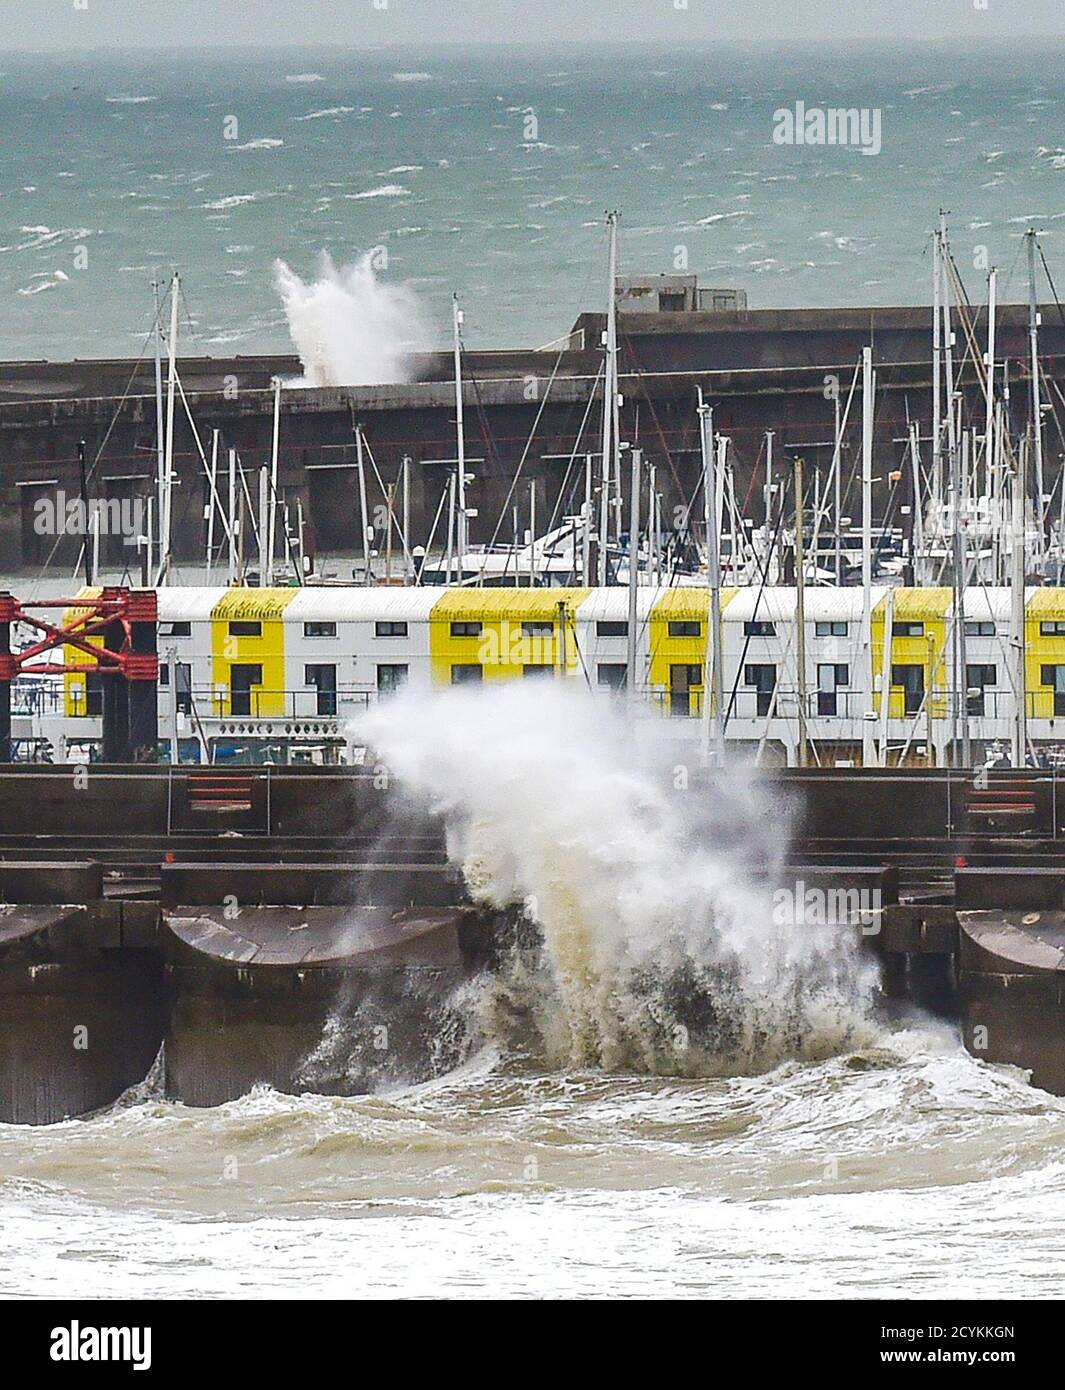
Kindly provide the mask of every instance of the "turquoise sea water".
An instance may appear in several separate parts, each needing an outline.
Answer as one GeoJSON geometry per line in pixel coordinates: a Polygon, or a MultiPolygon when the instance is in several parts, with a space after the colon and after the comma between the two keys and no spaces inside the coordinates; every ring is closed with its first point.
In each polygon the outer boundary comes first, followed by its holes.
{"type": "MultiPolygon", "coordinates": [[[[343,263],[380,244],[389,250],[389,277],[411,282],[423,298],[440,342],[447,336],[451,291],[463,295],[468,343],[487,347],[544,343],[564,332],[581,309],[599,307],[604,297],[605,209],[622,209],[622,271],[670,271],[681,252],[707,284],[745,287],[753,307],[924,302],[928,297],[927,235],[940,204],[950,211],[956,256],[964,272],[981,245],[1004,271],[1004,294],[1023,294],[1020,238],[1031,219],[1043,229],[1051,267],[1065,223],[1065,45],[1009,48],[616,49],[128,54],[0,58],[0,359],[136,354],[152,315],[150,282],[154,267],[181,269],[191,326],[185,345],[216,354],[286,348],[289,339],[270,267],[278,255],[309,277],[323,248],[343,263]],[[872,158],[853,148],[787,147],[773,143],[773,112],[802,100],[809,106],[870,108],[881,112],[883,150],[872,158]]],[[[974,298],[982,293],[983,272],[969,271],[974,298]]]]}

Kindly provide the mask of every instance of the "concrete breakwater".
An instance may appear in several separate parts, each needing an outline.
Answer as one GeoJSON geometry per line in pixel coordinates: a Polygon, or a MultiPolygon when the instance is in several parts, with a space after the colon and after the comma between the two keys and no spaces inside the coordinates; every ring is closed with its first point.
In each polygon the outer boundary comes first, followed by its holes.
{"type": "MultiPolygon", "coordinates": [[[[750,499],[749,514],[760,521],[764,480],[761,454],[765,432],[773,430],[778,461],[801,451],[813,475],[828,468],[833,450],[834,391],[846,396],[863,347],[873,342],[879,395],[874,431],[878,457],[897,462],[908,446],[910,420],[928,436],[932,377],[930,307],[619,314],[621,437],[640,446],[656,470],[666,518],[690,501],[700,474],[697,392],[714,405],[716,430],[732,439],[737,497],[750,499]]],[[[143,507],[155,490],[156,406],[150,353],[140,361],[0,362],[0,572],[12,575],[50,563],[65,569],[77,563],[80,536],[42,534],[36,519],[57,510],[57,497],[79,498],[79,441],[90,464],[90,502],[143,507]]],[[[297,502],[306,521],[307,553],[322,557],[355,555],[358,499],[353,425],[361,423],[381,474],[367,469],[368,511],[378,517],[408,457],[412,543],[425,543],[456,453],[453,365],[447,353],[420,356],[412,384],[343,388],[285,388],[281,405],[278,483],[295,516],[297,502]]],[[[511,502],[519,507],[519,530],[537,521],[577,511],[583,496],[583,457],[600,449],[594,401],[600,389],[602,315],[584,314],[564,342],[549,349],[468,353],[464,365],[467,462],[470,468],[471,544],[511,538],[511,502]]],[[[175,478],[183,502],[172,517],[175,560],[202,561],[207,484],[199,450],[218,428],[223,465],[230,447],[253,469],[272,454],[273,376],[298,380],[300,365],[295,357],[180,358],[181,378],[200,437],[199,445],[182,410],[175,424],[175,478]]],[[[1028,370],[1027,307],[1001,306],[998,351],[1015,383],[1024,383],[1028,370]]],[[[1042,349],[1047,378],[1065,382],[1065,327],[1053,305],[1043,310],[1042,349]]],[[[101,560],[108,567],[136,567],[136,550],[120,535],[105,535],[101,560]]],[[[958,387],[980,415],[981,378],[969,365],[959,366],[958,387]]],[[[878,468],[875,497],[878,512],[889,494],[888,467],[878,468]]],[[[1021,412],[1026,392],[1016,389],[1013,408],[1021,412]]],[[[858,440],[847,438],[847,466],[858,440]]],[[[350,579],[350,564],[336,570],[350,579]]]]}
{"type": "MultiPolygon", "coordinates": [[[[461,878],[446,861],[440,827],[367,772],[241,769],[232,774],[102,766],[89,769],[4,769],[0,784],[0,1122],[47,1123],[105,1106],[145,1077],[162,1047],[166,1095],[193,1105],[217,1105],[265,1082],[279,1090],[349,1094],[429,1075],[453,1061],[445,1012],[456,985],[490,968],[515,929],[516,913],[471,904],[461,878]]],[[[774,774],[780,792],[800,803],[798,834],[776,891],[791,899],[793,930],[801,931],[825,911],[852,926],[879,960],[882,1002],[908,1000],[959,1020],[973,1055],[1030,1069],[1034,1084],[1065,1094],[1065,1006],[1060,981],[1065,949],[1065,878],[1053,778],[1001,778],[998,806],[1034,814],[1034,833],[986,825],[988,791],[974,803],[962,774],[852,773],[774,774]],[[1017,802],[1017,781],[1029,780],[1028,802],[1017,802]],[[910,812],[911,834],[898,833],[910,812]]]]}

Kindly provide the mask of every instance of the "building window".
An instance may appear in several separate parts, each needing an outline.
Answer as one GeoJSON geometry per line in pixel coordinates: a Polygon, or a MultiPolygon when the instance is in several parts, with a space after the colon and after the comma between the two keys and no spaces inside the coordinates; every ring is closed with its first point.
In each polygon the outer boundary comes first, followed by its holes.
{"type": "Polygon", "coordinates": [[[483,667],[478,664],[452,664],[451,669],[451,684],[456,685],[471,683],[480,683],[483,678],[483,667]]]}
{"type": "Polygon", "coordinates": [[[377,621],[375,625],[375,637],[380,638],[404,638],[408,636],[408,625],[406,621],[377,621]]]}
{"type": "Polygon", "coordinates": [[[337,622],[321,621],[304,622],[303,633],[305,638],[335,638],[337,634],[337,622]]]}
{"type": "Polygon", "coordinates": [[[600,638],[628,638],[628,623],[624,621],[605,620],[596,622],[596,635],[600,638]]]}
{"type": "Polygon", "coordinates": [[[537,678],[550,677],[555,674],[555,669],[553,665],[540,663],[531,663],[523,665],[522,670],[523,677],[530,678],[537,678]]]}
{"type": "Polygon", "coordinates": [[[258,621],[229,621],[228,630],[230,636],[239,637],[262,637],[262,624],[258,621]]]}
{"type": "Polygon", "coordinates": [[[769,621],[753,620],[744,622],[744,636],[749,637],[774,637],[776,633],[774,622],[769,621]]]}
{"type": "Polygon", "coordinates": [[[377,669],[377,687],[379,694],[383,695],[395,693],[406,684],[409,676],[409,667],[405,664],[378,664],[377,669]]]}
{"type": "Polygon", "coordinates": [[[160,638],[185,638],[191,636],[191,621],[177,621],[169,624],[160,624],[158,634],[160,638]]]}
{"type": "Polygon", "coordinates": [[[522,626],[523,637],[552,636],[554,631],[554,623],[550,620],[523,621],[522,626]]]}
{"type": "Polygon", "coordinates": [[[816,621],[815,626],[815,635],[819,638],[845,638],[848,634],[848,622],[833,620],[831,621],[816,621]]]}
{"type": "Polygon", "coordinates": [[[627,663],[599,663],[597,667],[597,682],[600,687],[609,689],[618,692],[624,691],[627,686],[627,663]]]}
{"type": "Polygon", "coordinates": [[[969,715],[979,717],[985,715],[985,695],[987,688],[997,686],[997,672],[994,664],[971,664],[966,666],[967,710],[969,715]]]}
{"type": "Polygon", "coordinates": [[[892,638],[922,638],[925,634],[924,622],[907,622],[895,620],[892,625],[892,638]]]}
{"type": "Polygon", "coordinates": [[[702,630],[702,622],[685,620],[683,621],[669,621],[668,626],[668,637],[673,638],[697,638],[701,636],[702,630]]]}
{"type": "Polygon", "coordinates": [[[335,716],[337,712],[337,669],[335,665],[314,664],[305,666],[305,684],[317,688],[316,714],[323,716],[335,716]]]}
{"type": "Polygon", "coordinates": [[[482,634],[482,623],[478,621],[452,621],[450,625],[450,634],[452,638],[479,638],[482,634]]]}
{"type": "Polygon", "coordinates": [[[925,691],[924,680],[924,669],[923,665],[905,664],[893,664],[891,668],[891,687],[901,687],[904,699],[904,712],[907,716],[919,714],[924,702],[925,691]]]}
{"type": "Polygon", "coordinates": [[[1042,665],[1041,670],[1041,685],[1052,687],[1054,694],[1054,717],[1065,715],[1065,665],[1042,665]]]}
{"type": "Polygon", "coordinates": [[[1044,636],[1057,637],[1065,636],[1065,621],[1060,621],[1053,620],[1040,622],[1040,635],[1044,636]]]}
{"type": "Polygon", "coordinates": [[[984,637],[993,638],[997,634],[994,621],[966,621],[964,625],[964,632],[967,637],[984,637]]]}
{"type": "Polygon", "coordinates": [[[754,663],[745,665],[744,684],[756,690],[756,713],[759,717],[768,715],[772,706],[776,680],[776,666],[771,664],[754,663]]]}

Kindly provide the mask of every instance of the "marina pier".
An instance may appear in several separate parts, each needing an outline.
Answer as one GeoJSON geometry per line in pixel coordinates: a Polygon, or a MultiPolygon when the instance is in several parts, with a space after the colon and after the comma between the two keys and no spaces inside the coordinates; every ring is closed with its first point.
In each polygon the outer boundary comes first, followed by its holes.
{"type": "MultiPolygon", "coordinates": [[[[519,929],[520,903],[491,910],[471,903],[460,876],[446,862],[442,828],[365,770],[264,768],[227,771],[100,765],[88,769],[9,767],[0,770],[0,1122],[42,1124],[100,1109],[145,1079],[161,1050],[165,1094],[190,1105],[215,1105],[265,1083],[281,1091],[354,1094],[395,1078],[425,1077],[448,1065],[447,1014],[456,985],[496,966],[519,929]],[[328,1049],[331,1019],[342,1031],[343,1045],[328,1049]]],[[[767,883],[767,914],[774,888],[836,902],[879,965],[881,1006],[890,1010],[908,1001],[956,1020],[973,1055],[1029,1070],[1034,1085],[1065,1095],[1065,897],[1065,782],[1052,773],[992,773],[978,786],[962,772],[780,771],[768,774],[773,794],[793,806],[797,818],[786,870],[767,883]]],[[[701,780],[685,796],[713,796],[713,784],[701,780]]],[[[790,930],[806,931],[801,904],[790,930]]]]}

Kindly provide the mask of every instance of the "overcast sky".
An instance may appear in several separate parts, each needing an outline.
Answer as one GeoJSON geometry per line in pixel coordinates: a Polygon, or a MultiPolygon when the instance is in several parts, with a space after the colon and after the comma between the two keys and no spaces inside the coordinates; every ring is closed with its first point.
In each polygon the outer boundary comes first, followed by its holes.
{"type": "Polygon", "coordinates": [[[0,0],[0,50],[45,48],[247,44],[314,45],[411,44],[441,42],[556,42],[560,40],[813,40],[881,37],[893,41],[1065,34],[1065,0],[0,0]]]}

